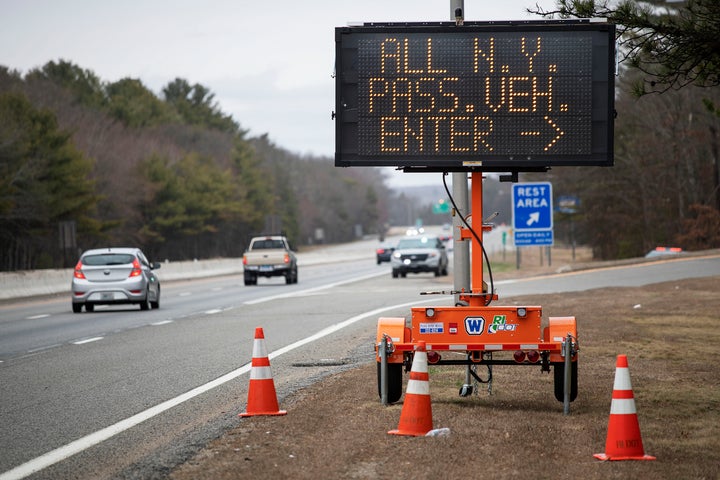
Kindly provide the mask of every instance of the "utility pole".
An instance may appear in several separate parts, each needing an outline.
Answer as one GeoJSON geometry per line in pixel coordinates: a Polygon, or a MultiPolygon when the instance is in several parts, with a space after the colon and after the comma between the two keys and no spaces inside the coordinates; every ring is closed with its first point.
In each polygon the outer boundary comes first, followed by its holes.
{"type": "MultiPolygon", "coordinates": [[[[452,175],[452,192],[455,203],[460,211],[453,212],[453,240],[454,244],[453,257],[453,278],[455,291],[470,291],[470,264],[469,257],[470,248],[469,242],[461,239],[461,227],[464,225],[461,219],[460,215],[469,213],[469,202],[467,174],[464,172],[454,172],[452,175]]],[[[464,0],[450,0],[450,20],[455,21],[457,25],[462,25],[464,18],[464,0]]],[[[454,298],[456,304],[460,301],[457,293],[454,298]]],[[[482,219],[480,217],[479,221],[481,226],[482,219]]],[[[479,211],[478,215],[483,215],[479,211]]]]}

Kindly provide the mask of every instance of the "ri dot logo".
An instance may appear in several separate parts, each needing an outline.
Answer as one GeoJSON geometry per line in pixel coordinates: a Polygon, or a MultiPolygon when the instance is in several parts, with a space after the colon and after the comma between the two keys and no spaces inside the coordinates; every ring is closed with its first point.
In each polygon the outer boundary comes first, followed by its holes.
{"type": "Polygon", "coordinates": [[[470,335],[482,335],[484,330],[485,320],[483,317],[466,317],[464,323],[466,332],[470,335]]]}

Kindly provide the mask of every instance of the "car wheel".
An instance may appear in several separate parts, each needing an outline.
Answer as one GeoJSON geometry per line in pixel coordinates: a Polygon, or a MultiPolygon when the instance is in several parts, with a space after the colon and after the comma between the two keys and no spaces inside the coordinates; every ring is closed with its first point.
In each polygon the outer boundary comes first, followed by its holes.
{"type": "Polygon", "coordinates": [[[90,313],[94,311],[94,305],[95,304],[87,303],[86,302],[85,307],[86,312],[90,312],[90,313]]]}
{"type": "Polygon", "coordinates": [[[398,278],[399,274],[399,272],[397,270],[393,269],[392,272],[392,278],[398,278]]]}
{"type": "Polygon", "coordinates": [[[442,272],[441,267],[438,267],[434,272],[434,276],[437,277],[441,276],[442,272]]]}
{"type": "Polygon", "coordinates": [[[251,274],[244,274],[244,284],[245,286],[249,286],[256,285],[257,281],[257,277],[251,274]]]}
{"type": "Polygon", "coordinates": [[[72,311],[75,313],[80,313],[82,309],[82,304],[78,303],[72,303],[72,311]]]}
{"type": "Polygon", "coordinates": [[[152,309],[159,309],[160,307],[160,290],[158,290],[157,293],[156,300],[150,302],[150,305],[152,309]]]}
{"type": "Polygon", "coordinates": [[[140,303],[140,309],[144,311],[146,311],[150,309],[149,294],[149,292],[146,292],[146,296],[145,297],[140,303]]]}
{"type": "Polygon", "coordinates": [[[402,278],[406,278],[407,274],[406,272],[401,272],[400,275],[402,278]]]}

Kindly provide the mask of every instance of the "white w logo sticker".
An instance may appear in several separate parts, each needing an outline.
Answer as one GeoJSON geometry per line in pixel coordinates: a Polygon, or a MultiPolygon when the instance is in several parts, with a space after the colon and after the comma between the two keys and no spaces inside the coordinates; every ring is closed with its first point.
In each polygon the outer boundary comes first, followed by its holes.
{"type": "Polygon", "coordinates": [[[466,317],[464,323],[466,332],[470,335],[479,335],[483,334],[485,321],[483,317],[466,317]]]}

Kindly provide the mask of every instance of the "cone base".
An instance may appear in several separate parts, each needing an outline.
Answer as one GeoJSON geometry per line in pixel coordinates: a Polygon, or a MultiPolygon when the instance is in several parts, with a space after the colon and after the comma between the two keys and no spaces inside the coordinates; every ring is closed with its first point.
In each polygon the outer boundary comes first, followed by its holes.
{"type": "Polygon", "coordinates": [[[279,411],[271,412],[247,412],[239,414],[238,416],[243,418],[247,417],[256,416],[279,416],[286,415],[288,411],[280,410],[279,411]]]}
{"type": "Polygon", "coordinates": [[[604,454],[594,454],[593,456],[597,459],[603,461],[619,461],[632,460],[645,461],[656,460],[656,457],[648,455],[636,456],[611,456],[604,454]]]}
{"type": "Polygon", "coordinates": [[[413,436],[426,436],[427,432],[423,432],[407,431],[401,430],[395,429],[397,430],[392,430],[387,432],[387,433],[392,435],[413,436]]]}

